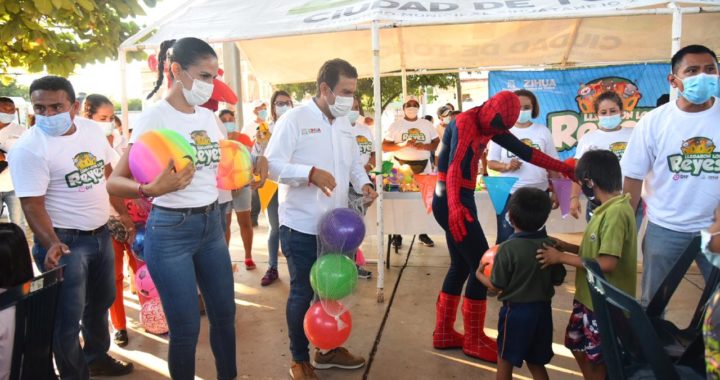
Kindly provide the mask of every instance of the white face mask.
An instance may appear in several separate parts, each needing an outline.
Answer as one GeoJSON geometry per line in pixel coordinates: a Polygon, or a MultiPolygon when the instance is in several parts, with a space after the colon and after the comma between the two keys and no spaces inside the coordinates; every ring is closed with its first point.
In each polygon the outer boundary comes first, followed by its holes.
{"type": "Polygon", "coordinates": [[[112,133],[115,125],[114,121],[100,122],[98,120],[97,124],[101,126],[104,132],[105,136],[110,136],[112,133]]]}
{"type": "Polygon", "coordinates": [[[710,251],[709,245],[714,235],[715,236],[720,235],[720,232],[711,233],[707,230],[701,230],[701,250],[710,263],[715,266],[720,268],[720,254],[710,251]]]}
{"type": "Polygon", "coordinates": [[[197,79],[192,78],[188,73],[184,71],[184,72],[193,82],[191,89],[189,90],[185,88],[181,81],[178,80],[183,88],[183,94],[187,102],[192,106],[197,106],[205,103],[209,100],[212,95],[214,87],[214,84],[205,82],[197,79]]]}
{"type": "Polygon", "coordinates": [[[338,117],[346,116],[351,110],[352,106],[354,102],[354,98],[351,96],[340,96],[336,95],[331,91],[335,96],[335,100],[334,104],[329,105],[329,108],[332,115],[337,118],[338,117]]]}
{"type": "Polygon", "coordinates": [[[276,114],[278,118],[292,108],[293,107],[287,106],[277,106],[275,110],[276,114]]]}
{"type": "Polygon", "coordinates": [[[4,124],[8,124],[14,120],[15,118],[15,114],[13,113],[0,113],[0,123],[4,124]]]}
{"type": "Polygon", "coordinates": [[[354,125],[358,119],[360,115],[359,116],[359,111],[355,110],[351,110],[347,115],[350,122],[350,123],[354,125]]]}
{"type": "Polygon", "coordinates": [[[442,119],[442,120],[445,125],[449,125],[450,124],[452,120],[451,116],[447,116],[442,119]]]}
{"type": "Polygon", "coordinates": [[[404,110],[406,117],[407,117],[411,119],[417,118],[418,112],[419,112],[419,108],[415,107],[408,107],[404,110]]]}

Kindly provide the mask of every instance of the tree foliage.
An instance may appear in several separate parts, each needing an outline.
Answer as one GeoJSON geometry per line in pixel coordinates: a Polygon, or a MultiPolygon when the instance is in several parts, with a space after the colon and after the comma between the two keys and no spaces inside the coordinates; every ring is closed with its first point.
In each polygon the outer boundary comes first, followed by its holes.
{"type": "MultiPolygon", "coordinates": [[[[458,78],[456,74],[433,74],[429,75],[407,75],[407,81],[408,93],[411,95],[420,96],[422,90],[428,87],[445,89],[456,86],[458,78]]],[[[381,77],[381,111],[384,111],[387,106],[395,101],[402,101],[401,97],[402,93],[401,76],[381,77]]],[[[372,78],[362,78],[358,80],[357,89],[357,94],[362,102],[363,110],[374,110],[373,82],[372,78]]],[[[286,91],[291,94],[296,98],[301,98],[307,95],[314,95],[316,92],[316,86],[315,82],[307,82],[305,83],[283,84],[276,86],[277,89],[286,91]]]]}
{"type": "MultiPolygon", "coordinates": [[[[0,79],[9,82],[7,72],[13,68],[22,68],[30,72],[39,72],[45,70],[50,73],[66,76],[73,72],[76,65],[83,65],[111,58],[116,59],[120,43],[139,31],[139,26],[129,19],[145,13],[138,0],[10,0],[0,2],[0,79]]],[[[147,6],[155,6],[156,0],[143,0],[147,6]]]]}
{"type": "Polygon", "coordinates": [[[12,79],[9,84],[0,86],[0,96],[9,97],[21,97],[25,99],[29,99],[29,89],[27,86],[19,85],[12,79]]]}
{"type": "MultiPolygon", "coordinates": [[[[131,98],[133,99],[128,99],[128,110],[131,111],[142,111],[142,99],[136,98],[131,98]]],[[[121,110],[121,103],[113,100],[114,108],[116,112],[120,112],[121,110]]]]}

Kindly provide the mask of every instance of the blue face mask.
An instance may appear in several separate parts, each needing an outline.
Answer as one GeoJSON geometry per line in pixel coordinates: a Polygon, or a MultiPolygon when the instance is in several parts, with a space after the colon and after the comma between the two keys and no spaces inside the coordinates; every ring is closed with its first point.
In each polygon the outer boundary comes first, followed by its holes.
{"type": "Polygon", "coordinates": [[[532,110],[521,110],[518,118],[517,123],[526,123],[530,121],[532,117],[532,110]]]}
{"type": "Polygon", "coordinates": [[[683,87],[681,94],[685,99],[694,104],[702,104],[708,101],[713,96],[718,93],[718,75],[713,75],[703,73],[682,79],[683,87]]]}
{"type": "Polygon", "coordinates": [[[46,134],[50,136],[60,136],[66,133],[72,127],[72,120],[68,111],[51,116],[35,115],[35,127],[37,127],[46,134]]]}
{"type": "Polygon", "coordinates": [[[599,116],[599,120],[598,123],[601,128],[606,129],[613,129],[619,126],[622,121],[622,118],[620,114],[614,114],[616,115],[606,116],[599,116]]]}
{"type": "Polygon", "coordinates": [[[258,113],[258,117],[262,120],[267,120],[268,115],[268,111],[266,110],[260,110],[258,113]]]}
{"type": "Polygon", "coordinates": [[[236,131],[237,127],[238,126],[234,123],[236,122],[224,122],[223,124],[228,132],[228,133],[236,131]]]}

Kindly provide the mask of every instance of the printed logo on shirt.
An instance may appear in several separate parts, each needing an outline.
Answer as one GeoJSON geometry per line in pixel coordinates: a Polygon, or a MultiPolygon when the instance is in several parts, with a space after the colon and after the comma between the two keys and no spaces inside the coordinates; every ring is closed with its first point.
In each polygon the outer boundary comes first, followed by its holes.
{"type": "MultiPolygon", "coordinates": [[[[521,142],[530,147],[540,150],[540,146],[539,145],[534,143],[531,139],[525,138],[520,140],[521,142]]],[[[507,157],[509,158],[513,158],[517,156],[513,153],[509,151],[507,151],[507,157]]]]}
{"type": "Polygon", "coordinates": [[[321,133],[321,129],[319,128],[304,128],[306,129],[301,129],[301,135],[304,135],[317,134],[321,133]]]}
{"type": "Polygon", "coordinates": [[[410,139],[417,141],[422,142],[426,141],[426,136],[420,129],[416,128],[411,128],[406,131],[408,132],[403,133],[401,137],[403,141],[412,140],[410,139]]]}
{"type": "Polygon", "coordinates": [[[627,142],[617,142],[610,144],[609,149],[612,152],[619,158],[617,159],[621,159],[623,155],[627,145],[627,142]]]}
{"type": "Polygon", "coordinates": [[[105,164],[103,160],[99,160],[92,154],[88,152],[83,152],[73,156],[73,164],[78,170],[69,173],[65,175],[66,182],[69,188],[75,188],[88,185],[87,189],[92,188],[92,185],[101,183],[104,179],[104,174],[105,164]]]}
{"type": "Polygon", "coordinates": [[[197,161],[196,166],[199,170],[201,166],[211,167],[217,167],[217,165],[212,165],[220,162],[220,154],[219,145],[217,142],[213,143],[205,130],[200,130],[191,132],[190,136],[194,143],[190,144],[195,147],[197,154],[197,161]]]}
{"type": "Polygon", "coordinates": [[[674,179],[688,178],[682,174],[689,174],[692,176],[699,176],[704,173],[712,174],[716,174],[720,173],[720,152],[715,152],[716,145],[710,138],[704,137],[693,137],[682,142],[681,149],[681,153],[668,156],[668,163],[670,171],[677,174],[674,179]]]}
{"type": "Polygon", "coordinates": [[[356,136],[356,141],[360,149],[360,153],[363,154],[368,154],[372,153],[373,149],[373,144],[364,136],[356,136]]]}

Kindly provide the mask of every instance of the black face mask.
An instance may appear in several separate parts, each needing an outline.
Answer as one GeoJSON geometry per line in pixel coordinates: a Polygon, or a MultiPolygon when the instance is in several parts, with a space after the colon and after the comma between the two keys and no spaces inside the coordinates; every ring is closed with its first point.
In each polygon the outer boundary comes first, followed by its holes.
{"type": "Polygon", "coordinates": [[[587,198],[589,201],[597,205],[599,205],[599,203],[595,197],[594,193],[593,188],[587,185],[586,180],[582,180],[584,181],[581,181],[581,188],[583,193],[587,198]]]}

